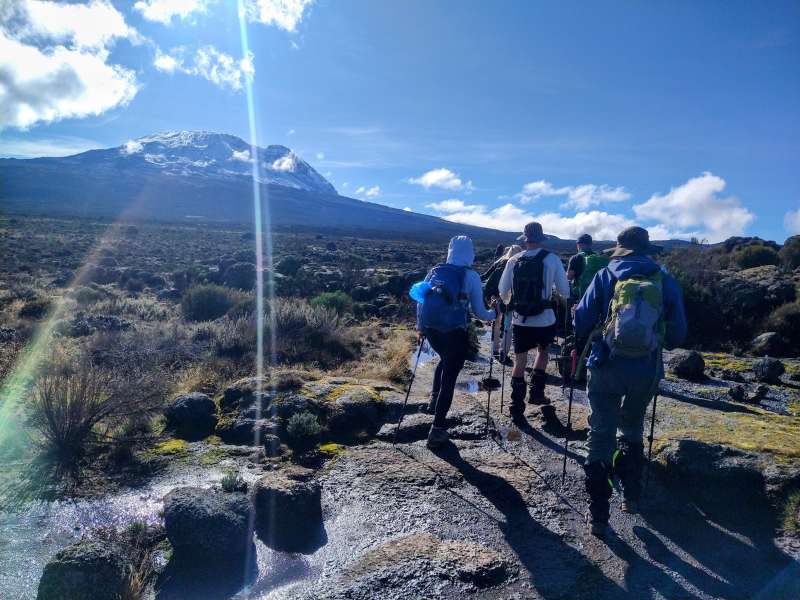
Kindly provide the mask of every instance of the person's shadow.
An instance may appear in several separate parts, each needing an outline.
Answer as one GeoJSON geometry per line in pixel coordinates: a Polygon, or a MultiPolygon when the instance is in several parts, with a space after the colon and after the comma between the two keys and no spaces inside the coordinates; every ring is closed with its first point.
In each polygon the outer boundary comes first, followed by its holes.
{"type": "Polygon", "coordinates": [[[800,598],[800,579],[796,580],[790,592],[778,592],[776,587],[789,585],[779,580],[779,574],[787,569],[796,573],[800,570],[800,565],[776,546],[773,537],[776,526],[774,513],[757,498],[748,498],[743,489],[735,499],[729,495],[726,500],[705,497],[697,493],[682,492],[671,487],[667,489],[654,482],[657,487],[651,491],[669,496],[669,507],[662,502],[642,502],[642,514],[652,532],[644,527],[634,527],[633,532],[643,543],[651,559],[678,573],[688,582],[712,596],[725,599],[774,598],[800,598]],[[697,565],[688,564],[662,542],[661,536],[696,561],[697,565]]]}
{"type": "Polygon", "coordinates": [[[543,526],[530,515],[527,504],[516,488],[503,478],[477,469],[463,459],[454,445],[448,444],[436,454],[460,471],[465,481],[474,487],[505,516],[505,521],[498,524],[504,537],[530,576],[531,583],[541,597],[546,599],[579,598],[592,598],[596,600],[634,600],[633,596],[608,577],[593,563],[574,548],[565,543],[560,536],[543,526]]]}

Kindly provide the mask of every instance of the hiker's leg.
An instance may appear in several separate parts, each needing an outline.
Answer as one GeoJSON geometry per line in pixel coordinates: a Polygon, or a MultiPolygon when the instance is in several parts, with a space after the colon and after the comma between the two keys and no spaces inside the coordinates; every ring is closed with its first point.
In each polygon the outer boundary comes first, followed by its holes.
{"type": "Polygon", "coordinates": [[[589,421],[589,432],[587,442],[587,463],[598,461],[610,465],[612,457],[616,444],[616,434],[619,418],[620,406],[622,399],[622,387],[616,380],[618,375],[610,361],[605,366],[594,369],[589,369],[588,377],[587,392],[590,408],[589,421]]]}
{"type": "Polygon", "coordinates": [[[524,378],[525,373],[525,369],[527,365],[528,353],[527,351],[520,353],[515,353],[514,361],[514,365],[512,373],[512,377],[517,378],[524,378]]]}
{"type": "Polygon", "coordinates": [[[615,449],[616,433],[621,397],[614,381],[616,374],[609,364],[602,368],[590,370],[587,390],[590,404],[588,448],[588,454],[584,465],[586,490],[590,497],[589,508],[589,515],[593,533],[600,534],[608,521],[610,507],[609,502],[613,489],[610,482],[612,455],[615,449]]]}
{"type": "Polygon", "coordinates": [[[433,377],[433,381],[428,410],[431,414],[435,411],[436,401],[440,392],[443,367],[443,362],[440,360],[436,367],[433,377]]]}
{"type": "Polygon", "coordinates": [[[646,413],[653,392],[656,373],[655,366],[632,364],[629,369],[630,375],[627,379],[627,391],[620,410],[620,436],[613,466],[615,473],[619,478],[625,497],[625,507],[628,512],[635,512],[641,495],[641,483],[644,460],[643,436],[646,413]]]}
{"type": "Polygon", "coordinates": [[[501,342],[501,319],[494,319],[492,326],[492,353],[496,354],[500,352],[501,342]]]}
{"type": "Polygon", "coordinates": [[[439,394],[436,401],[436,410],[433,426],[440,428],[445,428],[446,417],[452,402],[455,387],[458,376],[466,360],[466,354],[468,345],[467,332],[461,328],[457,330],[443,334],[446,350],[442,356],[442,374],[439,394]]]}
{"type": "Polygon", "coordinates": [[[532,328],[530,342],[535,344],[537,351],[530,382],[529,403],[533,404],[544,405],[549,404],[550,400],[545,396],[546,374],[546,368],[549,357],[549,349],[554,337],[555,331],[555,325],[545,327],[540,327],[532,328]]]}

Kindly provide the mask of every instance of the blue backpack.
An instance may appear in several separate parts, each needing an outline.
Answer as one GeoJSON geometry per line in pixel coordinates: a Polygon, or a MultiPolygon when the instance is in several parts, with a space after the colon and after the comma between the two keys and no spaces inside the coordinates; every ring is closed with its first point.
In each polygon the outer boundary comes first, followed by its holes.
{"type": "Polygon", "coordinates": [[[466,297],[464,293],[464,283],[467,271],[466,267],[442,263],[432,269],[427,280],[430,284],[430,288],[425,295],[424,302],[418,305],[418,310],[420,325],[424,328],[430,328],[444,332],[465,327],[468,321],[468,315],[466,307],[466,297]]]}

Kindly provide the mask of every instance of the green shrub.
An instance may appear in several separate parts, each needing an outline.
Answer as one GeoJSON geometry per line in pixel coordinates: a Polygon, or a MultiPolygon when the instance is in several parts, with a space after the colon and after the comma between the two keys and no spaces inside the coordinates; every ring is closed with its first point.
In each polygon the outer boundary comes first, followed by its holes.
{"type": "Polygon", "coordinates": [[[109,294],[107,292],[99,290],[93,287],[81,286],[72,293],[73,298],[81,305],[86,305],[95,303],[108,298],[109,294]]]}
{"type": "Polygon", "coordinates": [[[782,263],[787,269],[792,270],[800,266],[800,235],[796,235],[788,238],[779,252],[779,256],[782,263]]]}
{"type": "Polygon", "coordinates": [[[784,304],[773,311],[766,320],[766,330],[778,332],[787,343],[789,347],[795,349],[800,348],[800,301],[784,304]]]}
{"type": "Polygon", "coordinates": [[[309,412],[305,411],[291,416],[287,424],[286,429],[287,444],[294,450],[306,450],[315,446],[322,432],[322,428],[316,416],[309,412]]]}
{"type": "Polygon", "coordinates": [[[181,304],[183,312],[185,318],[192,321],[206,321],[216,319],[226,314],[241,297],[241,293],[218,285],[209,284],[195,286],[187,290],[184,295],[181,304]]]}
{"type": "Polygon", "coordinates": [[[237,471],[228,471],[223,477],[220,482],[222,490],[228,493],[239,492],[243,492],[247,490],[247,484],[239,474],[237,471]]]}
{"type": "Polygon", "coordinates": [[[89,445],[95,440],[94,428],[103,419],[113,413],[117,403],[108,395],[109,379],[98,371],[93,369],[84,369],[76,373],[59,373],[43,376],[34,387],[30,407],[30,421],[41,437],[42,453],[54,462],[69,468],[74,469],[85,455],[89,445]]]}
{"type": "Polygon", "coordinates": [[[46,315],[51,306],[51,301],[46,298],[38,298],[28,301],[19,309],[18,314],[19,318],[40,319],[46,315]]]}
{"type": "Polygon", "coordinates": [[[353,302],[350,296],[339,289],[338,291],[321,293],[311,300],[310,304],[315,307],[321,307],[330,309],[341,315],[352,312],[353,306],[353,302]]]}
{"type": "Polygon", "coordinates": [[[779,261],[778,253],[773,249],[766,246],[758,245],[749,245],[736,251],[732,256],[740,268],[744,269],[768,265],[777,265],[779,261]]]}

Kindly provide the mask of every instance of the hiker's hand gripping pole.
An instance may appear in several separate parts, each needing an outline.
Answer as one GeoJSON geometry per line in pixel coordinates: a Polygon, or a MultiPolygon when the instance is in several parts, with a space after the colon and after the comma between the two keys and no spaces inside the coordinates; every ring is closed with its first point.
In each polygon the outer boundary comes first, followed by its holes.
{"type": "Polygon", "coordinates": [[[564,450],[562,468],[562,489],[565,483],[568,448],[569,438],[572,430],[571,421],[571,417],[574,389],[574,383],[577,367],[577,351],[574,347],[571,352],[570,386],[570,389],[568,405],[568,413],[566,427],[565,431],[564,450]]]}
{"type": "Polygon", "coordinates": [[[393,438],[393,445],[396,444],[398,433],[404,417],[406,407],[410,394],[411,389],[414,381],[421,354],[425,341],[425,335],[420,333],[419,336],[419,346],[412,371],[412,373],[401,410],[401,414],[396,427],[393,438]]]}

